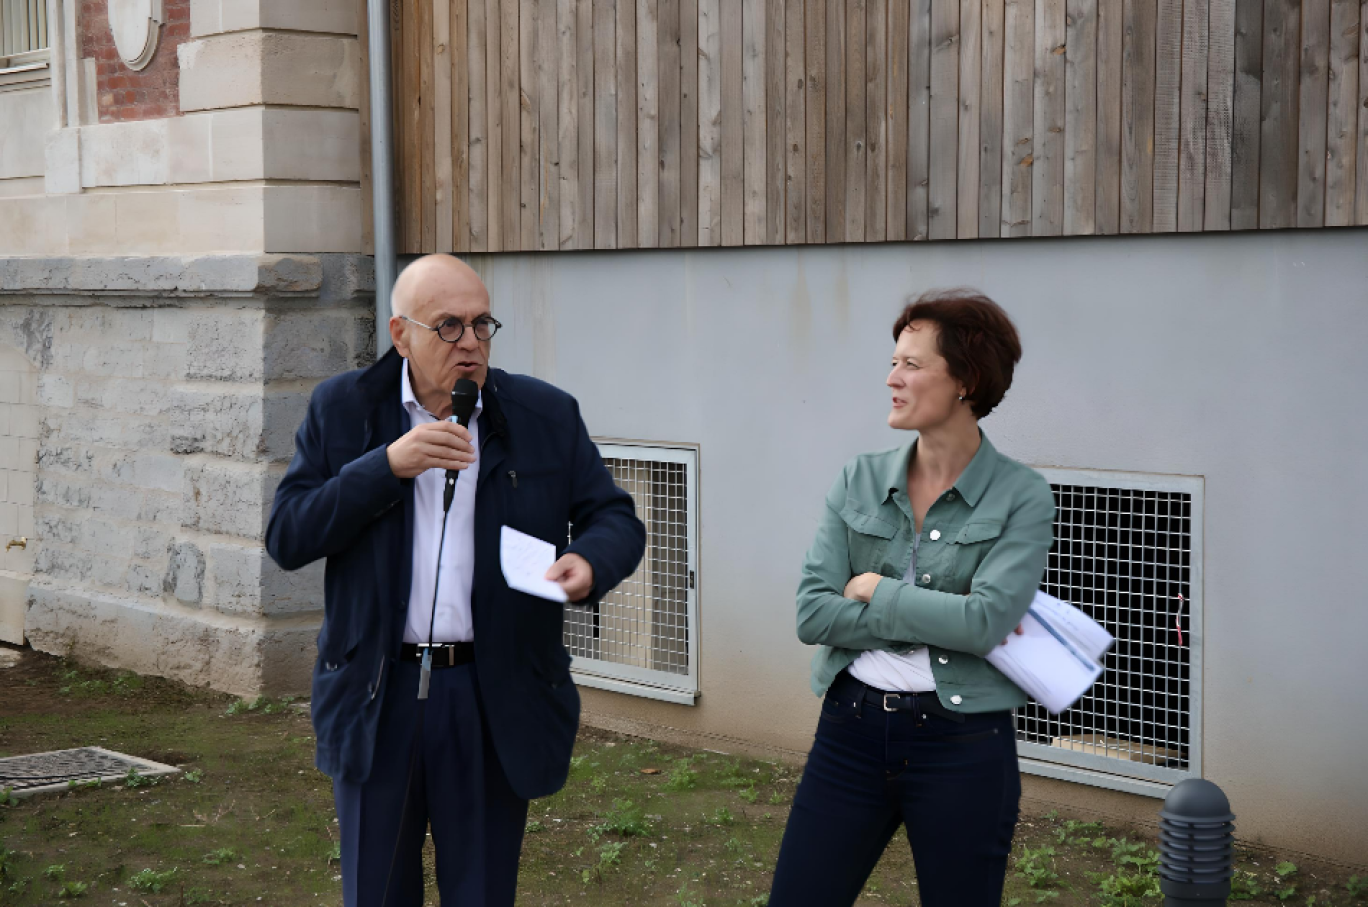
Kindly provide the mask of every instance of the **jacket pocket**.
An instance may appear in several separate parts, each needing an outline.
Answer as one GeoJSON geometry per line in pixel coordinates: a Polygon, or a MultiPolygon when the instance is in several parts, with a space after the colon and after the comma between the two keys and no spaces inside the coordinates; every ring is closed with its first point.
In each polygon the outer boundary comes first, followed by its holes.
{"type": "Polygon", "coordinates": [[[897,533],[899,527],[879,517],[848,506],[839,513],[847,528],[847,537],[849,553],[849,564],[853,575],[870,572],[880,572],[887,546],[897,533]]]}
{"type": "Polygon", "coordinates": [[[1001,535],[1003,524],[1001,520],[970,520],[954,537],[946,550],[953,559],[947,570],[951,581],[944,587],[946,591],[961,592],[972,578],[978,567],[1001,535]]]}

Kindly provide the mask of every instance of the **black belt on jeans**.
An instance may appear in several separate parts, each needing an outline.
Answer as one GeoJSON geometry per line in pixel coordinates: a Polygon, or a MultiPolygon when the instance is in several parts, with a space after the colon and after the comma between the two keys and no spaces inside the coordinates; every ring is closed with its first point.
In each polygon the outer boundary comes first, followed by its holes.
{"type": "MultiPolygon", "coordinates": [[[[474,643],[469,641],[451,643],[434,643],[431,647],[433,656],[431,665],[433,669],[452,667],[472,663],[474,659],[474,643]]],[[[424,649],[429,647],[425,644],[404,643],[401,648],[400,660],[411,662],[421,662],[424,649]]]]}
{"type": "Polygon", "coordinates": [[[935,692],[888,692],[867,685],[852,676],[846,670],[842,670],[828,689],[839,699],[860,701],[877,706],[888,712],[909,712],[922,718],[932,714],[959,723],[965,722],[965,716],[944,707],[935,692]]]}

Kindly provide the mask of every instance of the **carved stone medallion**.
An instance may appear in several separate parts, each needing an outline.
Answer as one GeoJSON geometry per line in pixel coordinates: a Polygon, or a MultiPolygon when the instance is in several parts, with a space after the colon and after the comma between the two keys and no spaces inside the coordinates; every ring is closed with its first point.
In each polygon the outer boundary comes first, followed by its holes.
{"type": "Polygon", "coordinates": [[[150,63],[157,49],[161,24],[164,17],[162,0],[108,0],[107,7],[109,23],[116,47],[124,64],[134,70],[141,70],[150,63]]]}

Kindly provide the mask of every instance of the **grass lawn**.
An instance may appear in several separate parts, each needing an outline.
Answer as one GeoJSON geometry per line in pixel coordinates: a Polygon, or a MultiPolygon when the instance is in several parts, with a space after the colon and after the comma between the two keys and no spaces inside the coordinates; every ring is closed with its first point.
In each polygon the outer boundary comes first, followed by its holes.
{"type": "MultiPolygon", "coordinates": [[[[127,907],[190,905],[297,905],[341,903],[330,779],[312,769],[312,730],[301,704],[276,700],[248,703],[152,678],[76,667],[61,660],[26,651],[16,667],[0,669],[0,757],[91,744],[182,767],[185,773],[156,781],[136,777],[120,783],[13,801],[0,794],[0,904],[18,906],[66,901],[127,907]]],[[[520,880],[519,904],[672,905],[764,905],[787,812],[800,772],[788,766],[687,749],[585,729],[578,740],[569,783],[563,791],[531,806],[520,880]]],[[[1158,905],[1153,837],[1052,815],[1022,818],[1004,904],[1158,905]]],[[[1368,905],[1368,881],[1326,865],[1295,867],[1273,854],[1241,851],[1237,891],[1253,904],[1368,905]]],[[[898,836],[873,874],[859,904],[919,905],[910,855],[898,836]]],[[[429,903],[438,901],[429,870],[429,903]]]]}

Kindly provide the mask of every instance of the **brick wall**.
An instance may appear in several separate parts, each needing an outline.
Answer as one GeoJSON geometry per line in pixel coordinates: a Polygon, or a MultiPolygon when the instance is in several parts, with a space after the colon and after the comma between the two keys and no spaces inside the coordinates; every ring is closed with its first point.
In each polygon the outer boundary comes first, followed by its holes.
{"type": "Polygon", "coordinates": [[[97,104],[100,123],[179,116],[179,72],[176,47],[190,34],[190,0],[164,0],[164,20],[156,53],[147,67],[140,71],[131,70],[121,61],[108,24],[107,0],[81,0],[82,46],[81,57],[95,59],[97,71],[97,104]]]}

